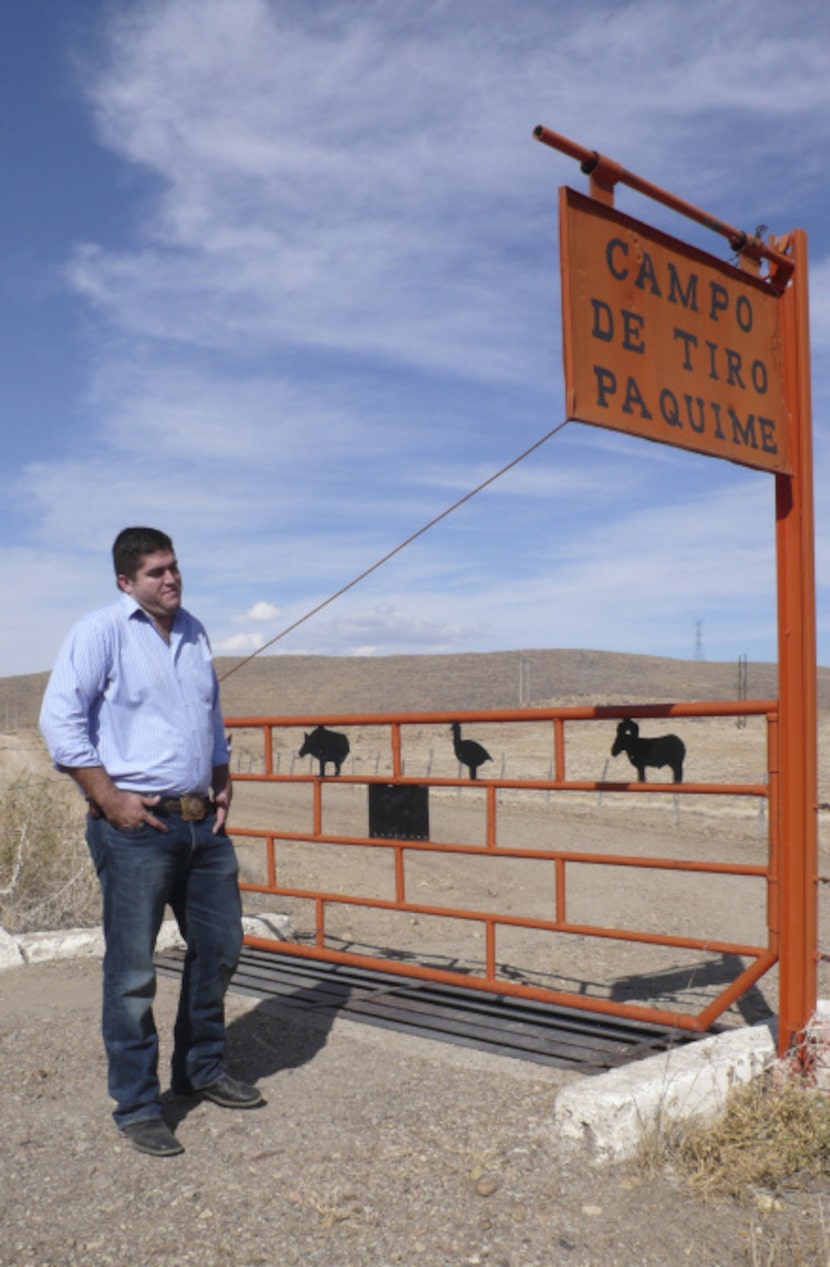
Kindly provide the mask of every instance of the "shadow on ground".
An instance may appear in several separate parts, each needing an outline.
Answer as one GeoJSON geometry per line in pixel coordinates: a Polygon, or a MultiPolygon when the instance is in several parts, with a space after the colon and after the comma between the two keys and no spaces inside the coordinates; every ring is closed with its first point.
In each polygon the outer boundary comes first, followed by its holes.
{"type": "MultiPolygon", "coordinates": [[[[326,1044],[334,1017],[305,1013],[296,1021],[285,1015],[284,1007],[291,1004],[290,995],[279,1007],[271,1000],[265,1000],[248,1012],[230,1022],[228,1026],[224,1065],[231,1076],[253,1085],[271,1076],[309,1063],[326,1044]]],[[[180,1097],[167,1090],[162,1098],[165,1120],[173,1130],[202,1102],[200,1096],[180,1097]]]]}

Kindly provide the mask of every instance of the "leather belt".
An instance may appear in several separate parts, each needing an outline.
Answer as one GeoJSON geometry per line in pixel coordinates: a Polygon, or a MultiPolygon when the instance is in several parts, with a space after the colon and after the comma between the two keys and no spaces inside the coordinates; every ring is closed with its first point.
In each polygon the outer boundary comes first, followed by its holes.
{"type": "Polygon", "coordinates": [[[213,804],[208,797],[200,794],[188,794],[178,797],[163,797],[156,808],[166,811],[180,814],[185,822],[201,822],[213,809],[213,804]]]}

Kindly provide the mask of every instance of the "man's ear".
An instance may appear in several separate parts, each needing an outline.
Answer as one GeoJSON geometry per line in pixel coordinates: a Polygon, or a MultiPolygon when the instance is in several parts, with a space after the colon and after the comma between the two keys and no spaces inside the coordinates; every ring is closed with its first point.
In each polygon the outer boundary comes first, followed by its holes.
{"type": "Polygon", "coordinates": [[[128,594],[132,593],[132,580],[124,574],[117,574],[117,585],[120,590],[128,594]]]}

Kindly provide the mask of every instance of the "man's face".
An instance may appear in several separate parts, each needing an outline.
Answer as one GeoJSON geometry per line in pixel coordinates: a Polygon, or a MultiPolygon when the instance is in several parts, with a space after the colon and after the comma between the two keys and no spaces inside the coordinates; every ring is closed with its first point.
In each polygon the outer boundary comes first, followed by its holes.
{"type": "Polygon", "coordinates": [[[147,613],[164,626],[169,627],[181,604],[182,582],[176,558],[172,551],[162,550],[143,557],[133,579],[123,574],[118,576],[119,587],[133,598],[147,613]]]}

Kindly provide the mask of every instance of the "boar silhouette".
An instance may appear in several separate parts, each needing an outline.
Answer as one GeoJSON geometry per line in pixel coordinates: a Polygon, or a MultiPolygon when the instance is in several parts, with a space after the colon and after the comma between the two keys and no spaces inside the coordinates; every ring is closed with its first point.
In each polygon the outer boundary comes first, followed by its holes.
{"type": "Polygon", "coordinates": [[[340,774],[342,764],[351,749],[346,734],[328,730],[323,726],[317,726],[313,731],[304,735],[304,741],[299,753],[300,758],[309,755],[319,760],[321,776],[325,777],[327,764],[333,763],[335,776],[340,774]]]}

